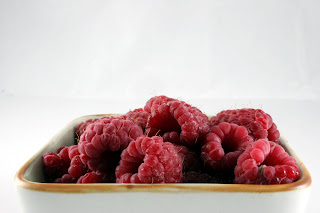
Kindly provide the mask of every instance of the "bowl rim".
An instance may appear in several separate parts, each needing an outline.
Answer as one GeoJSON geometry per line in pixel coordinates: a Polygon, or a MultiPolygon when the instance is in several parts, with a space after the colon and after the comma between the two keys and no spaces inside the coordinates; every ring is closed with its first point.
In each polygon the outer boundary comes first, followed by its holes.
{"type": "Polygon", "coordinates": [[[299,190],[309,188],[312,184],[311,176],[305,165],[296,154],[287,141],[282,135],[281,138],[281,143],[286,150],[290,152],[290,155],[296,159],[300,167],[301,175],[298,180],[292,183],[273,185],[236,184],[218,184],[212,183],[208,184],[204,183],[190,183],[168,184],[128,184],[106,183],[84,184],[72,184],[50,183],[45,183],[29,181],[24,177],[26,171],[29,167],[48,147],[55,137],[63,132],[66,128],[74,128],[75,123],[80,123],[80,120],[86,120],[92,118],[96,118],[114,115],[121,115],[114,112],[114,114],[97,114],[82,116],[75,119],[70,122],[53,137],[18,170],[14,179],[16,186],[29,190],[44,192],[65,193],[91,193],[124,192],[156,192],[154,193],[163,192],[167,193],[188,192],[223,192],[258,193],[272,193],[299,190]]]}

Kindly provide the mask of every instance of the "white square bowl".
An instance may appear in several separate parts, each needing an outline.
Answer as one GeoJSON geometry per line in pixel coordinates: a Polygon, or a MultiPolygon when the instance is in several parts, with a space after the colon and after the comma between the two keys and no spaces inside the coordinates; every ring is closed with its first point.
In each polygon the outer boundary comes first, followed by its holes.
{"type": "Polygon", "coordinates": [[[305,166],[282,136],[280,142],[287,152],[297,160],[301,170],[300,178],[295,182],[287,184],[275,185],[224,184],[114,184],[116,183],[109,184],[105,183],[97,184],[67,184],[45,183],[43,171],[42,155],[47,152],[55,152],[59,147],[73,145],[75,139],[75,135],[74,131],[77,124],[91,118],[99,118],[110,115],[92,115],[81,117],[72,121],[50,140],[47,145],[34,155],[30,160],[25,163],[17,173],[15,178],[16,188],[20,198],[24,212],[29,213],[51,213],[62,212],[89,213],[108,212],[117,213],[123,212],[156,213],[181,212],[185,213],[204,212],[217,212],[221,213],[236,212],[260,212],[258,213],[282,212],[299,213],[304,212],[310,191],[311,182],[311,177],[305,166]]]}

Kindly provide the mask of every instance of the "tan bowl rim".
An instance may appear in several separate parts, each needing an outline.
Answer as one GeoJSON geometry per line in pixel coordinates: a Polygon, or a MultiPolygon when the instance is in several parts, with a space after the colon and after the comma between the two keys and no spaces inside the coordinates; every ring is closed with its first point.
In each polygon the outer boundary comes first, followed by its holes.
{"type": "MultiPolygon", "coordinates": [[[[292,149],[288,143],[284,144],[292,153],[300,165],[301,173],[301,177],[296,181],[292,183],[275,185],[265,185],[243,184],[181,184],[120,184],[110,183],[88,184],[70,184],[48,183],[33,182],[25,179],[24,175],[27,169],[40,153],[48,147],[49,143],[47,143],[42,149],[35,154],[20,168],[15,176],[15,182],[17,186],[29,190],[33,190],[43,192],[66,193],[85,193],[130,192],[164,192],[169,193],[176,192],[225,192],[260,193],[271,193],[301,190],[310,187],[312,183],[311,175],[304,164],[292,149]]],[[[81,118],[83,119],[93,117],[100,117],[114,115],[120,115],[115,113],[116,114],[100,114],[83,116],[73,120],[68,125],[81,118]]]]}

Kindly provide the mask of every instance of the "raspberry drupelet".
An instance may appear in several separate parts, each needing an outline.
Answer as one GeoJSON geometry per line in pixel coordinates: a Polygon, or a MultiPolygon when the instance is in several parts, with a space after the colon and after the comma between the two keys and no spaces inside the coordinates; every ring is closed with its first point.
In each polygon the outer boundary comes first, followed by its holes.
{"type": "Polygon", "coordinates": [[[208,117],[204,114],[198,109],[182,101],[170,101],[160,105],[155,109],[154,109],[149,117],[146,129],[150,136],[157,134],[162,135],[168,132],[175,132],[179,134],[179,144],[184,145],[190,146],[194,146],[198,144],[201,139],[203,138],[210,128],[208,117]]]}
{"type": "Polygon", "coordinates": [[[163,142],[162,138],[157,136],[151,137],[139,137],[136,141],[132,141],[126,149],[122,152],[119,166],[116,169],[116,173],[117,183],[180,183],[182,180],[182,161],[181,157],[178,153],[174,145],[168,142],[163,142]]]}
{"type": "Polygon", "coordinates": [[[215,116],[210,119],[211,126],[217,125],[222,122],[234,123],[242,126],[246,127],[249,133],[255,140],[262,139],[268,139],[275,142],[279,141],[280,134],[275,123],[274,124],[271,116],[260,109],[243,108],[243,109],[230,110],[226,110],[222,111],[215,116]]]}
{"type": "Polygon", "coordinates": [[[235,183],[244,184],[280,184],[293,182],[299,178],[299,174],[300,172],[296,160],[287,153],[282,146],[273,142],[263,139],[261,139],[248,146],[246,150],[239,157],[234,171],[235,173],[235,183]]]}
{"type": "Polygon", "coordinates": [[[253,142],[253,138],[249,136],[246,128],[235,124],[231,124],[226,122],[223,122],[218,125],[212,127],[208,134],[206,136],[201,149],[201,157],[205,163],[207,165],[216,170],[221,171],[226,171],[233,170],[237,163],[237,159],[241,153],[245,150],[247,146],[253,142]]]}

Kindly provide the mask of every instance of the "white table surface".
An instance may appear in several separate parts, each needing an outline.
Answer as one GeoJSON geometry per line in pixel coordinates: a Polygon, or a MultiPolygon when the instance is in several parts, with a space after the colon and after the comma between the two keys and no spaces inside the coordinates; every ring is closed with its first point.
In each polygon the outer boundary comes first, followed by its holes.
{"type": "MultiPolygon", "coordinates": [[[[124,113],[131,109],[143,107],[145,103],[150,97],[133,100],[124,100],[120,98],[116,100],[106,100],[70,99],[42,97],[25,97],[3,96],[0,99],[0,130],[1,128],[0,141],[2,150],[1,155],[1,163],[2,171],[0,177],[1,188],[0,197],[1,203],[0,208],[0,212],[7,213],[17,213],[22,211],[18,198],[15,192],[14,175],[23,164],[54,135],[70,121],[80,116],[91,114],[110,113],[124,113]]],[[[320,192],[320,186],[318,182],[320,175],[319,168],[319,159],[320,142],[319,140],[320,100],[267,100],[263,99],[245,100],[224,100],[220,99],[204,100],[193,100],[183,99],[189,103],[200,108],[204,113],[213,115],[223,109],[230,109],[245,107],[261,108],[271,115],[281,132],[287,139],[298,155],[306,165],[310,172],[313,180],[311,194],[306,212],[311,213],[319,212],[318,205],[320,199],[317,193],[320,192]]]]}

